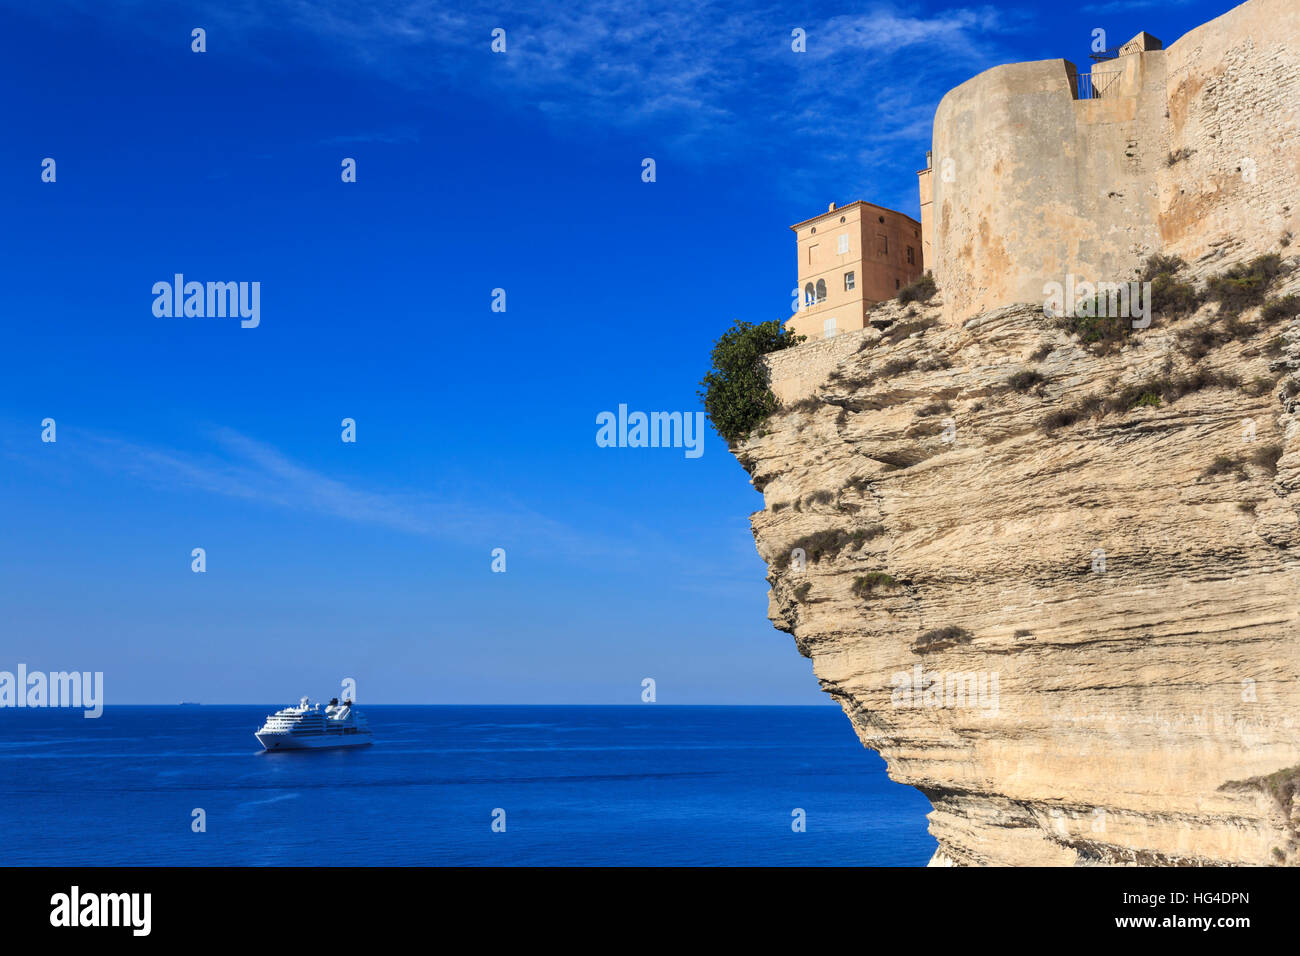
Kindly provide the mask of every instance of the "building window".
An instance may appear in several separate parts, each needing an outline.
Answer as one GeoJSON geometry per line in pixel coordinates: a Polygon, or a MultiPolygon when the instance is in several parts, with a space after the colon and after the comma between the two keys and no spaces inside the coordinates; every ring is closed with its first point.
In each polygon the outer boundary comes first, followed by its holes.
{"type": "Polygon", "coordinates": [[[895,281],[896,290],[900,288],[900,280],[896,278],[895,281]]]}
{"type": "Polygon", "coordinates": [[[914,264],[914,248],[909,245],[906,249],[906,258],[908,264],[914,264]]]}
{"type": "Polygon", "coordinates": [[[877,239],[877,255],[888,255],[888,241],[886,236],[882,234],[878,234],[877,239]]]}
{"type": "Polygon", "coordinates": [[[845,291],[851,291],[855,289],[855,271],[849,271],[844,274],[844,287],[845,291]]]}
{"type": "Polygon", "coordinates": [[[810,244],[807,248],[808,264],[812,266],[815,256],[815,251],[818,247],[818,244],[810,244]]]}
{"type": "Polygon", "coordinates": [[[836,319],[832,317],[824,320],[823,325],[823,337],[828,338],[833,337],[836,333],[836,319]]]}
{"type": "Polygon", "coordinates": [[[826,299],[827,291],[826,283],[824,279],[819,279],[816,283],[816,302],[820,303],[826,299]]]}
{"type": "Polygon", "coordinates": [[[812,306],[815,302],[815,290],[813,284],[810,282],[804,286],[804,302],[805,306],[812,306]]]}
{"type": "Polygon", "coordinates": [[[838,237],[837,246],[837,254],[843,255],[849,253],[849,238],[848,234],[842,234],[838,237]]]}

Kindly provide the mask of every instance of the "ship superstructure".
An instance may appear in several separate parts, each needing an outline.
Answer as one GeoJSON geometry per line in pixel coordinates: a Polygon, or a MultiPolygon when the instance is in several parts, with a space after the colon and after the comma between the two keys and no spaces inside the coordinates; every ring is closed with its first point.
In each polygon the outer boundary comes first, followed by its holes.
{"type": "Polygon", "coordinates": [[[318,749],[367,745],[373,743],[373,737],[365,718],[354,706],[350,698],[341,702],[335,697],[323,709],[319,703],[311,704],[307,697],[302,697],[297,705],[284,708],[269,716],[254,735],[266,750],[318,749]]]}

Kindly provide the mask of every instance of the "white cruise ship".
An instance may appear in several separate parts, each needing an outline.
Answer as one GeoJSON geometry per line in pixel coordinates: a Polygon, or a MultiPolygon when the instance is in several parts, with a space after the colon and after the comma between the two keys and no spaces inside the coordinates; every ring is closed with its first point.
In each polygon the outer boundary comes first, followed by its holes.
{"type": "Polygon", "coordinates": [[[370,745],[374,740],[364,715],[354,709],[351,699],[340,702],[336,697],[322,710],[320,703],[310,704],[307,697],[303,697],[297,706],[286,707],[269,716],[255,735],[265,750],[319,749],[370,745]]]}

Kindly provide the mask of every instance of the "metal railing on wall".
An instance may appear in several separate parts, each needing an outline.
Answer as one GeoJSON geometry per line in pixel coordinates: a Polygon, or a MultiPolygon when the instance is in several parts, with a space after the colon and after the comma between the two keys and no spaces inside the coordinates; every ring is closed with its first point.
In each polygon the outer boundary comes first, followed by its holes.
{"type": "Polygon", "coordinates": [[[1102,71],[1104,72],[1081,73],[1075,74],[1074,95],[1077,100],[1087,100],[1103,98],[1108,94],[1113,96],[1117,92],[1118,82],[1124,71],[1102,71]]]}

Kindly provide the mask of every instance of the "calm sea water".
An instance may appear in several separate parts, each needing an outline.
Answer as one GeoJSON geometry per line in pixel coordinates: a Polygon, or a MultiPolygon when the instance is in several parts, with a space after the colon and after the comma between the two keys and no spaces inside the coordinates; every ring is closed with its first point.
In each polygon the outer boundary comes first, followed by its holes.
{"type": "Polygon", "coordinates": [[[880,757],[861,747],[839,707],[461,707],[363,706],[378,742],[356,750],[265,754],[251,734],[276,706],[109,707],[97,721],[70,710],[0,709],[0,832],[6,832],[5,863],[59,865],[585,865],[922,865],[935,849],[923,816],[931,809],[921,793],[888,780],[880,757]],[[191,832],[193,809],[206,810],[206,833],[191,832]],[[807,832],[792,832],[793,809],[806,811],[807,832]],[[506,833],[491,832],[494,809],[505,809],[506,833]]]}

